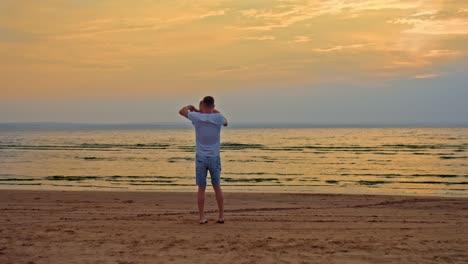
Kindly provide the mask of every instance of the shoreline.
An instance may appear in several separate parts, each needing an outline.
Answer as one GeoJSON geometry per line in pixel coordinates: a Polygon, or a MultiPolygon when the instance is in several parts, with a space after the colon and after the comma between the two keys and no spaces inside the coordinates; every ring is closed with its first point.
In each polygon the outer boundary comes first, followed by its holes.
{"type": "MultiPolygon", "coordinates": [[[[408,193],[378,193],[366,192],[368,193],[360,192],[339,192],[329,191],[329,192],[322,190],[315,192],[298,189],[297,191],[290,190],[284,191],[280,189],[276,190],[251,190],[244,191],[237,189],[229,189],[237,186],[229,186],[223,185],[223,192],[234,194],[287,194],[316,195],[331,195],[354,196],[380,196],[393,197],[436,198],[443,198],[466,199],[468,202],[468,196],[460,195],[421,194],[415,193],[414,194],[408,193]]],[[[127,192],[134,193],[149,193],[153,192],[160,193],[193,193],[197,191],[195,184],[192,189],[185,188],[187,189],[126,189],[125,187],[119,188],[116,187],[112,188],[101,188],[89,189],[93,187],[67,186],[61,186],[69,189],[54,189],[59,186],[44,188],[35,189],[31,188],[25,188],[21,185],[0,185],[0,191],[23,191],[46,192],[114,192],[123,193],[127,192]],[[5,186],[10,186],[7,188],[3,187],[5,186]]],[[[207,185],[206,193],[213,192],[211,185],[207,185]]]]}
{"type": "Polygon", "coordinates": [[[468,243],[468,198],[371,195],[275,193],[225,193],[226,224],[215,224],[217,215],[214,194],[208,191],[205,206],[209,222],[206,226],[197,224],[196,192],[84,191],[0,190],[0,263],[127,263],[205,263],[221,259],[225,262],[250,263],[461,263],[468,262],[468,254],[464,245],[468,243]]]}

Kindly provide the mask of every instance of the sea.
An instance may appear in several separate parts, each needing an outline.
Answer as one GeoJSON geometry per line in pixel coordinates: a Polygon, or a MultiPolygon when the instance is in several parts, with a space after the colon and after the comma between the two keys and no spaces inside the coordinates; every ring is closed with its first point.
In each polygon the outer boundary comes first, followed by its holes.
{"type": "MultiPolygon", "coordinates": [[[[223,128],[221,138],[222,187],[228,192],[257,192],[409,195],[468,197],[468,128],[461,127],[447,128],[352,128],[348,127],[310,128],[284,128],[223,128]]],[[[0,130],[0,189],[53,190],[132,191],[195,191],[195,133],[190,127],[177,128],[159,127],[100,127],[44,129],[39,127],[16,129],[14,125],[0,130]]]]}

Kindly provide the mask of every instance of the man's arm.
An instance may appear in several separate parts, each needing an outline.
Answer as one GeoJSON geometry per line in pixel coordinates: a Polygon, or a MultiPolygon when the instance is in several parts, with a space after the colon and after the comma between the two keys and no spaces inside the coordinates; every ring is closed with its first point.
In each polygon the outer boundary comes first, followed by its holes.
{"type": "Polygon", "coordinates": [[[190,105],[186,106],[179,110],[179,114],[187,118],[188,118],[188,113],[191,112],[199,112],[198,108],[197,110],[193,105],[190,105]]]}
{"type": "MultiPolygon", "coordinates": [[[[226,126],[224,127],[228,126],[228,122],[226,118],[223,116],[224,120],[223,126],[226,126]]],[[[214,109],[213,112],[214,113],[220,113],[218,110],[214,109]]]]}

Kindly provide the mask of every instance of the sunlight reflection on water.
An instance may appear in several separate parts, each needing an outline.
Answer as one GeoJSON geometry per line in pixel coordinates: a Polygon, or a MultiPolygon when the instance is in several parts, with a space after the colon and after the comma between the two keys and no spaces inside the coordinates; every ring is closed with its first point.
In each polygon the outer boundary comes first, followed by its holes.
{"type": "MultiPolygon", "coordinates": [[[[459,196],[468,196],[468,128],[315,128],[311,129],[231,129],[222,132],[222,176],[224,188],[229,191],[274,192],[405,194],[459,196]]],[[[156,130],[45,131],[0,131],[0,188],[45,189],[64,189],[167,190],[194,190],[194,131],[181,129],[174,130],[156,130]]]]}

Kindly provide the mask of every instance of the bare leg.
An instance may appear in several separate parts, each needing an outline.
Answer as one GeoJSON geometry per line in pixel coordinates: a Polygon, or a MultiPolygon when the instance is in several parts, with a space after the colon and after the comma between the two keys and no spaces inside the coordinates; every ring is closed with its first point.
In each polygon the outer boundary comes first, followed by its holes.
{"type": "Polygon", "coordinates": [[[200,218],[200,223],[206,221],[205,214],[204,215],[204,210],[205,194],[206,186],[198,186],[198,206],[200,218]]]}
{"type": "Polygon", "coordinates": [[[218,206],[219,216],[218,220],[224,221],[224,199],[222,190],[220,185],[213,185],[213,189],[214,189],[218,206]]]}

